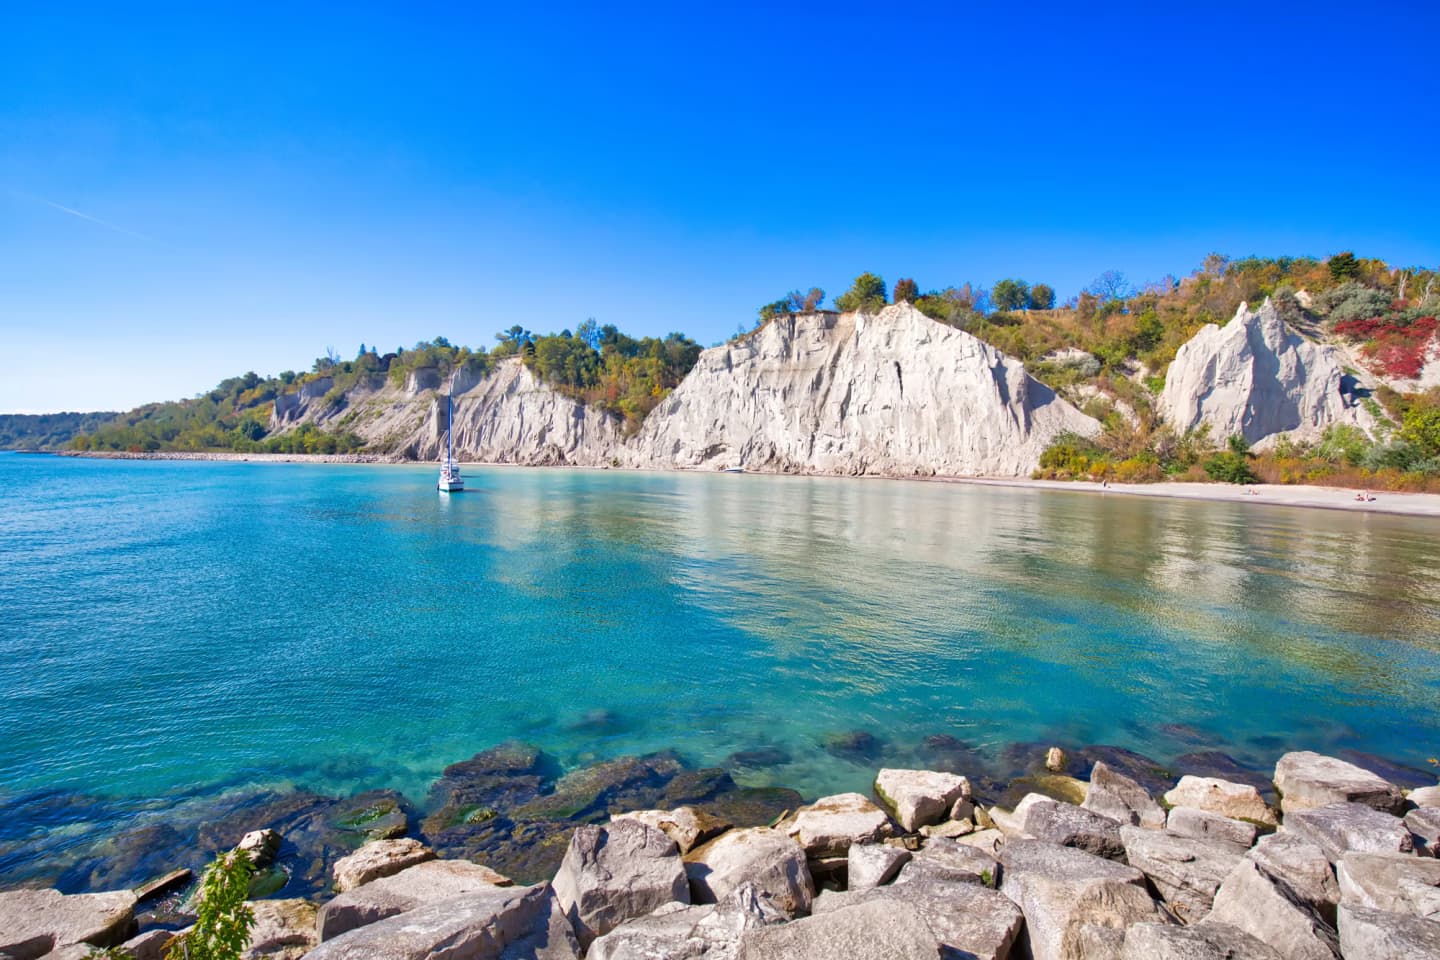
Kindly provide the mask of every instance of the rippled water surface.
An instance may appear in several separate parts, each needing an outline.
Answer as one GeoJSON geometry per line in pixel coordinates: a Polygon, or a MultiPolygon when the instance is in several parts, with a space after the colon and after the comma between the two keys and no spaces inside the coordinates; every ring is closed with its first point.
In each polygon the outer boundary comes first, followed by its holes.
{"type": "Polygon", "coordinates": [[[121,798],[187,794],[235,784],[289,782],[333,792],[391,786],[418,797],[443,766],[510,737],[537,743],[566,764],[671,747],[693,764],[721,764],[732,752],[778,745],[792,760],[743,775],[750,783],[783,783],[809,795],[867,787],[877,762],[901,762],[929,735],[949,734],[997,757],[1011,741],[1117,744],[1162,760],[1210,747],[1263,767],[1287,747],[1368,751],[1419,768],[1440,749],[1440,525],[1433,520],[931,483],[528,469],[470,469],[464,496],[437,495],[431,467],[115,462],[0,454],[0,797],[51,787],[121,798]],[[868,730],[881,741],[876,762],[853,763],[820,749],[827,735],[868,730]]]}

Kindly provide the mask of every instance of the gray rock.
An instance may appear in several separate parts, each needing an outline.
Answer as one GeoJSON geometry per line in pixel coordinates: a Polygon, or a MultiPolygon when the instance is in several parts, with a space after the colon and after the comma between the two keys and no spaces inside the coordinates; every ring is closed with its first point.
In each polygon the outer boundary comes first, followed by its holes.
{"type": "Polygon", "coordinates": [[[411,837],[373,841],[364,845],[357,851],[337,861],[333,866],[334,887],[337,892],[344,892],[380,878],[393,875],[409,867],[435,859],[435,852],[411,837]]]}
{"type": "Polygon", "coordinates": [[[338,895],[321,908],[318,919],[319,934],[322,943],[360,927],[443,900],[448,900],[466,894],[489,892],[501,888],[491,880],[497,874],[485,867],[465,861],[449,860],[433,860],[419,864],[338,895]]]}
{"type": "Polygon", "coordinates": [[[958,843],[975,847],[997,856],[1006,839],[1005,834],[1000,830],[992,828],[977,831],[954,839],[958,843]]]}
{"type": "Polygon", "coordinates": [[[1237,927],[1272,947],[1288,960],[1334,960],[1338,955],[1338,939],[1335,931],[1305,902],[1292,896],[1283,884],[1278,884],[1249,859],[1243,859],[1225,879],[1216,894],[1213,909],[1204,922],[1225,923],[1237,927]]]}
{"type": "Polygon", "coordinates": [[[1412,789],[1406,797],[1407,805],[1414,808],[1431,807],[1440,807],[1440,785],[1412,789]]]}
{"type": "Polygon", "coordinates": [[[1440,857],[1440,807],[1420,807],[1406,813],[1404,820],[1407,829],[1411,832],[1413,845],[1417,852],[1430,857],[1440,857]]]}
{"type": "Polygon", "coordinates": [[[937,937],[929,930],[919,909],[910,904],[896,901],[874,901],[861,903],[784,924],[757,928],[748,931],[741,941],[737,955],[740,960],[797,960],[801,958],[845,958],[849,960],[937,960],[942,948],[937,937]]]}
{"type": "Polygon", "coordinates": [[[745,882],[752,881],[784,911],[791,915],[808,912],[814,897],[814,888],[804,851],[795,841],[771,828],[734,829],[691,851],[684,859],[692,900],[697,903],[716,903],[745,882]]]}
{"type": "Polygon", "coordinates": [[[672,902],[647,916],[626,922],[594,940],[586,953],[587,960],[684,960],[700,956],[705,952],[706,943],[690,935],[697,922],[716,908],[712,905],[686,905],[672,902]]]}
{"type": "Polygon", "coordinates": [[[307,960],[425,960],[434,956],[451,960],[495,960],[516,955],[508,949],[526,943],[523,953],[552,960],[578,957],[578,950],[547,884],[528,887],[496,887],[439,901],[352,930],[320,944],[307,955],[307,960]]]}
{"type": "Polygon", "coordinates": [[[1281,954],[1249,934],[1228,924],[1203,922],[1194,926],[1179,926],[1151,923],[1136,924],[1126,931],[1124,949],[1119,960],[1284,960],[1281,954]]]}
{"type": "Polygon", "coordinates": [[[136,897],[129,891],[66,895],[52,889],[0,891],[0,956],[12,960],[31,960],[62,947],[78,944],[108,946],[121,943],[133,925],[136,897]]]}
{"type": "MultiPolygon", "coordinates": [[[[1118,858],[1124,854],[1119,822],[1111,818],[1071,804],[1046,799],[1030,803],[1023,813],[1024,832],[1028,837],[1078,849],[1104,857],[1118,858]]],[[[1017,815],[1021,813],[1021,808],[1017,806],[1017,815]]]]}
{"type": "Polygon", "coordinates": [[[690,806],[682,806],[670,811],[648,810],[617,814],[611,817],[612,822],[620,820],[636,820],[661,831],[675,842],[681,854],[687,853],[695,847],[719,835],[732,826],[729,821],[716,817],[690,806]]]}
{"type": "Polygon", "coordinates": [[[1346,851],[1373,852],[1412,852],[1413,846],[1410,831],[1399,817],[1378,811],[1364,804],[1352,803],[1338,803],[1329,806],[1302,810],[1286,816],[1284,829],[1320,847],[1331,862],[1336,862],[1346,851]]]}
{"type": "Polygon", "coordinates": [[[975,832],[975,824],[967,819],[957,821],[952,820],[937,824],[922,826],[919,831],[920,835],[926,838],[936,838],[955,839],[975,832]]]}
{"type": "Polygon", "coordinates": [[[874,783],[875,793],[888,808],[902,828],[908,832],[914,832],[923,826],[939,823],[947,818],[957,802],[968,799],[970,795],[970,785],[967,778],[950,773],[921,770],[897,769],[881,769],[874,783]]]}
{"type": "Polygon", "coordinates": [[[1304,903],[1316,911],[1327,924],[1334,926],[1340,895],[1338,883],[1332,867],[1322,848],[1293,834],[1280,832],[1262,838],[1247,854],[1247,858],[1256,863],[1265,874],[1285,888],[1287,895],[1304,903]]]}
{"type": "Polygon", "coordinates": [[[317,921],[318,907],[314,902],[302,899],[252,901],[248,903],[255,920],[242,960],[299,960],[318,944],[317,921]]]}
{"type": "Polygon", "coordinates": [[[1176,786],[1164,795],[1165,801],[1172,807],[1190,807],[1234,819],[1245,820],[1273,827],[1279,823],[1275,812],[1263,799],[1254,785],[1237,783],[1217,778],[1186,775],[1182,777],[1176,786]]]}
{"type": "Polygon", "coordinates": [[[790,916],[754,883],[745,883],[730,893],[696,924],[690,935],[705,945],[705,957],[709,960],[733,960],[746,933],[755,928],[784,923],[790,916]]]}
{"type": "Polygon", "coordinates": [[[993,887],[998,886],[1002,870],[996,857],[980,848],[944,838],[936,838],[927,842],[900,871],[895,883],[913,883],[918,881],[980,884],[993,887]]]}
{"type": "Polygon", "coordinates": [[[246,852],[255,868],[262,869],[270,865],[279,851],[282,841],[281,835],[275,830],[266,828],[245,833],[235,849],[246,852]]]}
{"type": "Polygon", "coordinates": [[[1191,807],[1176,807],[1169,812],[1167,826],[1169,832],[1181,836],[1236,845],[1242,849],[1247,849],[1254,844],[1258,832],[1255,824],[1191,807]]]}
{"type": "Polygon", "coordinates": [[[885,844],[853,844],[848,851],[847,885],[850,890],[864,890],[890,882],[911,858],[910,851],[885,844]]]}
{"type": "Polygon", "coordinates": [[[1069,960],[1082,956],[1087,944],[1118,949],[1116,937],[1135,922],[1166,922],[1166,917],[1147,891],[1145,877],[1139,870],[1072,848],[1041,841],[1020,839],[1009,841],[1001,851],[1001,892],[1018,905],[1026,918],[1023,937],[1034,960],[1069,960]]]}
{"type": "Polygon", "coordinates": [[[1216,892],[1227,876],[1242,859],[1243,850],[1227,844],[1217,844],[1164,832],[1127,825],[1120,829],[1129,864],[1145,873],[1177,918],[1186,923],[1194,923],[1202,919],[1211,909],[1216,892]]]}
{"type": "Polygon", "coordinates": [[[1113,770],[1104,763],[1097,761],[1093,767],[1085,799],[1080,807],[1123,824],[1132,824],[1151,829],[1163,829],[1166,824],[1166,814],[1145,788],[1136,781],[1113,770]]]}
{"type": "Polygon", "coordinates": [[[676,843],[659,830],[635,820],[618,820],[606,826],[583,826],[576,829],[552,887],[562,912],[570,919],[582,948],[626,920],[644,916],[668,903],[690,904],[690,893],[685,871],[676,843]]]}
{"type": "Polygon", "coordinates": [[[852,843],[875,842],[894,834],[894,828],[887,814],[867,798],[857,792],[826,797],[799,809],[776,827],[800,844],[810,859],[843,856],[852,843]]]}
{"type": "Polygon", "coordinates": [[[1359,803],[1387,813],[1400,813],[1404,803],[1400,789],[1377,775],[1345,761],[1311,752],[1290,752],[1281,757],[1275,769],[1274,783],[1282,795],[1281,810],[1287,817],[1294,812],[1344,803],[1359,803]]]}
{"type": "Polygon", "coordinates": [[[1347,960],[1411,960],[1440,957],[1440,923],[1424,920],[1408,915],[1378,911],[1356,906],[1342,905],[1339,910],[1339,937],[1341,949],[1347,960]]]}
{"type": "Polygon", "coordinates": [[[842,893],[827,892],[818,897],[814,905],[814,915],[819,916],[862,903],[879,902],[906,903],[916,908],[930,931],[942,946],[942,956],[948,958],[979,958],[983,960],[1002,960],[1011,954],[1024,923],[1022,912],[1004,895],[975,884],[925,881],[842,893]]]}
{"type": "Polygon", "coordinates": [[[1371,854],[1351,851],[1343,855],[1335,866],[1341,895],[1341,904],[1398,913],[1407,913],[1430,921],[1440,921],[1440,861],[1403,854],[1371,854]]]}
{"type": "Polygon", "coordinates": [[[135,960],[164,960],[165,948],[175,935],[175,931],[156,929],[152,929],[124,942],[123,948],[131,954],[135,960]]]}

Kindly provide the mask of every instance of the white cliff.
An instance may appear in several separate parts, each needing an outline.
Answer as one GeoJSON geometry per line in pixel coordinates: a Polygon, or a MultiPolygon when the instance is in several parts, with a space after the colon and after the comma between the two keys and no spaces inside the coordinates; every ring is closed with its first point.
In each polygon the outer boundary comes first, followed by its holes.
{"type": "Polygon", "coordinates": [[[1242,304],[1227,326],[1207,325],[1180,348],[1167,374],[1159,408],[1169,423],[1182,433],[1208,423],[1213,439],[1239,434],[1254,444],[1284,432],[1312,438],[1332,423],[1351,423],[1368,431],[1374,428],[1373,419],[1353,395],[1353,380],[1344,374],[1337,353],[1330,347],[1307,340],[1287,327],[1268,298],[1257,312],[1242,304]]]}
{"type": "Polygon", "coordinates": [[[1025,373],[1024,365],[967,333],[936,322],[904,303],[872,315],[815,313],[778,318],[740,341],[707,349],[681,385],[649,415],[627,450],[626,462],[639,466],[675,469],[733,469],[797,473],[908,476],[1028,476],[1051,438],[1065,430],[1092,435],[1100,426],[1025,373]]]}

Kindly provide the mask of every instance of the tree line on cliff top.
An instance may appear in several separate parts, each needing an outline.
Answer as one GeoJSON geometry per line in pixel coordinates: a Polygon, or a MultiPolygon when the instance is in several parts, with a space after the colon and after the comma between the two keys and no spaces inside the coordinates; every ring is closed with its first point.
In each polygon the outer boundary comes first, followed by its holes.
{"type": "MultiPolygon", "coordinates": [[[[1025,362],[1036,377],[1076,399],[1114,435],[1108,462],[1132,461],[1158,427],[1153,404],[1175,350],[1207,323],[1226,323],[1240,304],[1273,296],[1288,321],[1311,334],[1351,340],[1361,360],[1388,377],[1413,372],[1434,337],[1434,317],[1440,296],[1434,270],[1395,268],[1346,252],[1327,258],[1228,258],[1212,254],[1192,275],[1132,286],[1119,271],[1108,271],[1059,307],[1051,286],[1008,277],[988,289],[969,283],[922,291],[915,278],[900,278],[890,290],[881,275],[864,272],[833,303],[834,309],[877,311],[892,302],[908,302],[935,321],[965,330],[1025,362]]],[[[105,423],[88,422],[71,443],[80,450],[224,450],[286,452],[351,452],[362,448],[342,412],[354,392],[402,385],[415,370],[434,369],[443,381],[459,368],[481,377],[506,358],[518,356],[537,377],[570,396],[622,418],[631,430],[677,385],[698,359],[702,347],[685,334],[636,338],[589,318],[572,329],[539,336],[518,325],[497,333],[492,347],[455,345],[443,336],[385,353],[363,344],[353,360],[344,360],[331,348],[304,373],[287,371],[270,378],[247,372],[189,400],[146,405],[105,423]],[[337,414],[329,431],[307,425],[272,434],[269,421],[276,398],[321,380],[325,390],[322,403],[337,414]]],[[[756,325],[737,334],[746,337],[778,317],[824,308],[825,291],[811,286],[760,307],[756,325]]],[[[1428,406],[1427,398],[1382,387],[1375,398],[1391,421],[1402,423],[1408,408],[1428,406]]]]}

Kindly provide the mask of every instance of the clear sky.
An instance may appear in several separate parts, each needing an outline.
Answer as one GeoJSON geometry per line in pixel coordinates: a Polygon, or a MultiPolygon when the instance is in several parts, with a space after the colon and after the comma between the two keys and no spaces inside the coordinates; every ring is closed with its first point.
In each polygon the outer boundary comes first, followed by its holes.
{"type": "Polygon", "coordinates": [[[235,373],[304,369],[329,346],[350,357],[362,342],[388,350],[436,335],[480,345],[516,321],[540,333],[594,318],[640,335],[682,330],[708,345],[751,323],[758,305],[812,283],[838,295],[861,270],[916,278],[922,289],[1013,276],[1053,284],[1063,300],[1110,267],[1138,283],[1192,270],[1207,253],[1323,256],[1347,248],[1400,265],[1440,263],[1440,75],[1435,66],[1440,4],[1408,3],[1274,5],[1257,3],[1107,5],[969,4],[662,5],[133,3],[75,4],[7,4],[0,27],[0,412],[119,408],[192,395],[235,373]]]}

